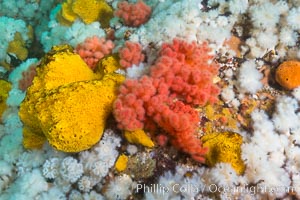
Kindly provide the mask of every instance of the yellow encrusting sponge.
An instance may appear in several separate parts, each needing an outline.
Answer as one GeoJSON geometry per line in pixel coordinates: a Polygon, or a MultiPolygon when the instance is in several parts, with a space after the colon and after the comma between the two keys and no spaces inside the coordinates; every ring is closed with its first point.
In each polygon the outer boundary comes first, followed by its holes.
{"type": "Polygon", "coordinates": [[[139,130],[131,131],[125,131],[124,135],[127,141],[131,143],[138,144],[151,148],[154,147],[154,144],[150,137],[143,131],[145,130],[140,129],[139,130]]]}
{"type": "Polygon", "coordinates": [[[123,171],[127,168],[128,158],[126,155],[122,154],[123,155],[120,155],[115,164],[115,167],[118,172],[122,172],[123,171]]]}
{"type": "Polygon", "coordinates": [[[0,123],[2,120],[2,115],[3,113],[6,109],[7,108],[6,101],[9,95],[9,91],[11,90],[11,84],[8,82],[4,80],[0,80],[0,123]]]}
{"type": "Polygon", "coordinates": [[[226,132],[222,133],[211,133],[207,134],[200,138],[203,143],[203,147],[207,147],[209,149],[206,155],[205,156],[205,162],[209,167],[213,167],[218,163],[224,162],[225,163],[230,163],[233,168],[235,169],[236,173],[240,175],[244,172],[245,168],[245,165],[241,157],[241,154],[242,136],[236,133],[230,132],[226,132]]]}
{"type": "Polygon", "coordinates": [[[60,12],[59,14],[58,12],[57,18],[59,22],[65,25],[69,25],[73,23],[78,18],[82,20],[85,24],[89,24],[96,21],[100,21],[101,25],[102,28],[106,28],[109,27],[109,22],[110,20],[113,16],[113,9],[103,0],[67,0],[62,4],[62,8],[60,12]]]}
{"type": "Polygon", "coordinates": [[[79,56],[73,53],[63,46],[53,51],[47,55],[38,68],[36,77],[34,78],[33,83],[28,89],[26,97],[20,107],[19,115],[24,125],[23,136],[24,136],[23,143],[26,148],[41,148],[46,138],[50,145],[59,150],[67,152],[78,152],[89,148],[99,141],[103,133],[107,117],[112,112],[112,106],[117,94],[117,87],[125,80],[122,75],[111,73],[104,75],[102,79],[96,79],[101,76],[96,74],[84,63],[79,56]]]}

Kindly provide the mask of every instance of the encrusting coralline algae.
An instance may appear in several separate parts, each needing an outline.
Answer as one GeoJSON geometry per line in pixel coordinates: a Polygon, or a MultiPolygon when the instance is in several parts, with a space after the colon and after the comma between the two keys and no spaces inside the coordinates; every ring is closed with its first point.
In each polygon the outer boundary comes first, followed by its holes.
{"type": "Polygon", "coordinates": [[[268,0],[264,1],[252,0],[142,0],[54,0],[48,1],[2,0],[0,7],[0,199],[74,199],[148,199],[300,199],[300,116],[299,112],[300,94],[300,39],[300,4],[298,0],[282,1],[268,0]]]}

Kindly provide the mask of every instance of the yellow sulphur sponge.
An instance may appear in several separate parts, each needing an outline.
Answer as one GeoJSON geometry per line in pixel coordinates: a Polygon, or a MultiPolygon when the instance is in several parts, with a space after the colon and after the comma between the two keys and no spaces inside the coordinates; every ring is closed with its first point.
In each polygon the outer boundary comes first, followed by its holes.
{"type": "Polygon", "coordinates": [[[116,71],[121,68],[121,64],[120,66],[119,61],[120,60],[118,54],[114,54],[107,56],[101,59],[98,65],[98,67],[96,71],[96,73],[99,73],[102,77],[105,74],[112,73],[116,71]]]}
{"type": "Polygon", "coordinates": [[[97,75],[89,68],[79,56],[73,53],[68,48],[63,47],[52,50],[42,61],[41,66],[38,67],[36,76],[33,81],[33,83],[28,89],[25,99],[21,104],[20,108],[19,115],[24,125],[23,134],[23,143],[26,148],[40,148],[43,144],[45,140],[48,140],[49,144],[58,150],[69,152],[78,152],[88,149],[100,140],[105,126],[106,120],[112,110],[112,105],[117,95],[117,90],[119,86],[124,80],[124,76],[115,73],[105,74],[102,79],[97,79],[97,75]]]}
{"type": "Polygon", "coordinates": [[[122,172],[123,171],[127,168],[128,158],[126,155],[122,154],[123,155],[120,155],[115,164],[115,167],[118,172],[122,172]]]}
{"type": "Polygon", "coordinates": [[[54,147],[59,150],[67,152],[78,152],[89,148],[100,140],[105,127],[107,117],[108,117],[112,110],[112,104],[116,96],[116,92],[119,82],[111,78],[104,77],[104,80],[82,81],[62,86],[52,91],[44,97],[39,100],[36,107],[38,118],[43,132],[47,138],[48,142],[54,147]]]}
{"type": "Polygon", "coordinates": [[[9,43],[7,50],[7,52],[14,54],[18,59],[22,60],[22,61],[26,59],[28,55],[28,50],[27,50],[25,42],[22,37],[21,33],[17,32],[16,31],[14,38],[14,40],[9,43]]]}
{"type": "Polygon", "coordinates": [[[124,135],[127,141],[131,143],[138,144],[151,148],[155,145],[154,144],[150,137],[143,131],[145,130],[140,129],[139,130],[131,131],[125,131],[124,135]]]}
{"type": "Polygon", "coordinates": [[[3,113],[6,109],[7,108],[6,101],[8,97],[9,92],[11,89],[11,84],[8,82],[4,80],[0,80],[0,122],[2,121],[1,118],[1,117],[3,113]]]}
{"type": "Polygon", "coordinates": [[[206,155],[205,156],[205,165],[206,163],[209,167],[213,167],[218,163],[224,162],[226,163],[230,163],[235,170],[239,175],[243,173],[245,169],[245,165],[243,161],[242,162],[241,154],[242,136],[236,133],[230,132],[225,132],[221,133],[212,133],[205,135],[201,138],[202,144],[203,142],[203,147],[207,147],[209,149],[206,155]]]}
{"type": "Polygon", "coordinates": [[[109,27],[109,22],[110,20],[113,16],[113,11],[111,7],[103,0],[67,0],[62,4],[62,8],[60,12],[57,16],[57,18],[60,22],[61,23],[65,25],[69,25],[73,23],[77,18],[80,18],[84,23],[89,24],[96,21],[100,21],[102,29],[103,28],[109,27]]]}
{"type": "MultiPolygon", "coordinates": [[[[96,79],[101,76],[95,74],[86,64],[79,55],[73,53],[73,49],[67,45],[60,46],[54,46],[50,52],[45,55],[42,59],[40,65],[36,69],[37,73],[33,80],[32,85],[27,89],[26,96],[20,107],[19,115],[24,125],[28,130],[26,136],[30,131],[35,135],[39,135],[40,137],[44,137],[37,115],[36,105],[38,101],[48,93],[52,90],[60,86],[69,84],[75,82],[81,81],[92,80],[96,79]]],[[[27,141],[25,147],[30,148],[32,142],[35,142],[30,140],[31,142],[27,141]]],[[[24,140],[28,139],[24,137],[24,140]]]]}

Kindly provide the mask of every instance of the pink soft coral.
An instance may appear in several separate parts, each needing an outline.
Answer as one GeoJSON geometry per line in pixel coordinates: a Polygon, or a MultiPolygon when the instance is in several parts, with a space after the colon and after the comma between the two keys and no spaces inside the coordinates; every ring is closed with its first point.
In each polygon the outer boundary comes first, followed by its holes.
{"type": "Polygon", "coordinates": [[[208,102],[213,103],[215,102],[219,93],[219,88],[213,84],[213,78],[217,75],[218,67],[215,63],[208,63],[212,57],[209,54],[210,49],[208,48],[207,44],[197,45],[196,42],[188,43],[178,39],[174,39],[172,44],[163,44],[162,49],[160,53],[160,57],[151,69],[151,76],[153,77],[162,79],[170,86],[171,92],[184,99],[188,103],[195,105],[204,105],[208,102]]]}
{"type": "Polygon", "coordinates": [[[118,3],[118,10],[116,10],[114,14],[118,17],[123,19],[125,25],[133,27],[137,27],[143,24],[149,20],[151,13],[151,7],[147,6],[144,2],[140,1],[134,4],[130,4],[126,1],[121,1],[123,2],[118,3]]]}
{"type": "Polygon", "coordinates": [[[207,148],[202,148],[202,144],[200,139],[196,138],[195,136],[199,120],[199,116],[197,111],[193,109],[190,105],[186,104],[179,100],[175,100],[170,96],[162,95],[158,95],[152,97],[145,105],[147,113],[147,117],[152,119],[157,125],[169,134],[171,143],[176,147],[182,151],[186,153],[190,154],[193,159],[199,162],[204,162],[204,155],[207,151],[207,148]]]}
{"type": "Polygon", "coordinates": [[[195,137],[199,120],[197,111],[193,109],[193,106],[206,104],[215,102],[219,93],[219,88],[213,84],[213,77],[218,73],[218,66],[214,64],[209,64],[209,60],[212,58],[209,54],[210,50],[206,44],[198,45],[195,42],[191,43],[187,43],[181,40],[175,39],[172,44],[164,44],[160,52],[159,57],[151,68],[150,75],[137,80],[127,80],[120,89],[120,93],[114,105],[114,114],[120,129],[133,130],[148,127],[149,124],[155,124],[169,134],[171,143],[179,149],[190,154],[193,159],[204,163],[204,155],[208,149],[203,148],[200,140],[195,137]]]}
{"type": "Polygon", "coordinates": [[[180,101],[176,101],[169,104],[169,106],[161,105],[157,104],[153,105],[157,111],[155,114],[154,121],[164,130],[170,135],[171,143],[176,147],[184,152],[190,154],[193,159],[199,162],[204,162],[204,155],[207,151],[207,148],[202,148],[201,140],[195,137],[197,126],[199,121],[199,117],[197,111],[192,108],[191,106],[187,105],[180,101]]]}
{"type": "Polygon", "coordinates": [[[125,42],[125,46],[120,49],[119,52],[120,60],[120,64],[123,68],[127,68],[132,66],[133,65],[137,65],[143,61],[145,57],[143,53],[142,52],[142,46],[138,43],[127,41],[125,42]]]}
{"type": "Polygon", "coordinates": [[[152,96],[156,94],[156,90],[153,85],[151,78],[147,76],[143,76],[140,80],[133,79],[129,79],[124,82],[121,86],[119,90],[119,94],[117,99],[114,103],[114,114],[116,119],[118,123],[118,127],[121,129],[125,129],[131,131],[137,130],[138,129],[142,129],[144,126],[145,117],[146,113],[144,103],[148,101],[152,96]]]}
{"type": "Polygon", "coordinates": [[[77,46],[75,52],[79,54],[84,61],[86,62],[89,67],[93,70],[96,68],[98,61],[106,55],[110,54],[112,50],[114,47],[114,43],[110,40],[105,40],[105,38],[100,38],[96,36],[95,36],[88,38],[82,43],[78,45],[77,46]]]}

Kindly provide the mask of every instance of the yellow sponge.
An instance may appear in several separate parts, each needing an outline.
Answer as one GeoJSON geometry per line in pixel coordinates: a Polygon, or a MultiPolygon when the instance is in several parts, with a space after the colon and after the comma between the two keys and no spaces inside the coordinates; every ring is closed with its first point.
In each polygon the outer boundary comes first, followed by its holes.
{"type": "Polygon", "coordinates": [[[104,75],[102,79],[96,79],[100,76],[96,74],[84,63],[79,56],[73,53],[63,45],[62,47],[55,47],[42,61],[41,65],[37,69],[37,74],[33,81],[33,84],[29,87],[25,98],[20,107],[19,115],[24,125],[23,134],[23,143],[26,148],[40,148],[46,139],[56,149],[67,152],[77,152],[88,149],[100,140],[106,123],[106,119],[112,110],[112,106],[117,94],[117,87],[125,80],[124,76],[112,73],[104,75]]]}
{"type": "Polygon", "coordinates": [[[115,167],[118,172],[122,172],[123,171],[127,168],[128,158],[126,155],[122,154],[123,155],[120,155],[116,162],[115,167]]]}
{"type": "Polygon", "coordinates": [[[43,132],[52,146],[59,150],[67,152],[78,152],[89,148],[100,140],[105,127],[106,120],[112,110],[112,104],[117,95],[116,91],[118,83],[117,80],[105,78],[102,80],[86,81],[77,82],[63,86],[53,90],[45,96],[40,99],[35,106],[39,122],[43,132]]]}
{"type": "Polygon", "coordinates": [[[80,18],[84,23],[89,24],[96,21],[100,21],[101,25],[102,28],[106,28],[109,27],[109,22],[110,20],[113,16],[113,11],[111,7],[103,0],[67,0],[62,4],[62,8],[60,13],[57,16],[58,20],[63,24],[69,25],[74,22],[77,18],[80,18]]]}
{"type": "Polygon", "coordinates": [[[42,58],[41,63],[36,69],[37,70],[37,74],[33,80],[32,85],[27,89],[26,96],[20,107],[19,115],[21,119],[25,126],[27,126],[29,130],[35,134],[39,135],[43,135],[37,116],[37,111],[35,107],[40,98],[46,95],[49,91],[58,87],[64,85],[74,82],[88,80],[92,80],[98,78],[93,72],[80,57],[79,55],[72,53],[72,48],[67,45],[53,47],[51,51],[42,58]]]}
{"type": "Polygon", "coordinates": [[[230,132],[226,132],[222,133],[212,133],[205,135],[200,139],[203,143],[203,147],[207,147],[209,149],[206,155],[205,156],[205,164],[213,168],[216,164],[221,162],[230,163],[235,170],[239,175],[243,173],[245,169],[245,166],[241,158],[241,154],[242,136],[236,133],[230,132]]]}
{"type": "Polygon", "coordinates": [[[104,76],[104,74],[112,73],[117,70],[121,68],[121,65],[119,63],[119,58],[118,54],[114,54],[110,55],[101,59],[98,65],[98,67],[96,73],[98,73],[102,76],[100,77],[104,76]]]}
{"type": "Polygon", "coordinates": [[[32,149],[38,149],[42,148],[43,144],[45,143],[47,138],[42,134],[36,134],[34,133],[25,126],[23,129],[23,145],[25,148],[32,149]]]}
{"type": "Polygon", "coordinates": [[[153,141],[150,138],[144,131],[140,129],[141,130],[131,131],[125,131],[125,138],[126,138],[128,142],[136,144],[140,144],[147,147],[152,148],[154,145],[153,141]]]}
{"type": "Polygon", "coordinates": [[[15,54],[18,59],[22,60],[22,61],[26,59],[28,55],[28,51],[25,45],[25,42],[22,37],[20,33],[18,32],[16,32],[14,38],[14,40],[10,42],[8,48],[7,47],[7,52],[15,54]]]}
{"type": "Polygon", "coordinates": [[[4,80],[0,80],[0,122],[2,121],[2,117],[1,117],[4,111],[5,111],[7,106],[6,105],[6,101],[8,97],[9,93],[9,92],[11,89],[11,84],[8,82],[4,80]]]}

